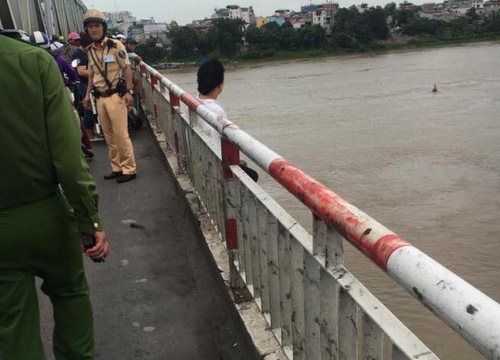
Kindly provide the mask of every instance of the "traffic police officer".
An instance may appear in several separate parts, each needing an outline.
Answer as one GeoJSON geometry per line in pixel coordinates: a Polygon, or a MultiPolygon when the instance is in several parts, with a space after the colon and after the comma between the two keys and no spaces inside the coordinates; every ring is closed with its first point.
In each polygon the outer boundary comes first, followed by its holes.
{"type": "Polygon", "coordinates": [[[51,298],[55,323],[53,335],[53,349],[57,360],[78,359],[93,360],[93,326],[92,311],[82,258],[82,234],[95,235],[96,245],[85,253],[92,258],[105,257],[109,250],[98,214],[98,198],[89,168],[81,153],[80,144],[81,134],[60,75],[59,69],[51,54],[41,48],[0,35],[0,97],[2,101],[0,128],[0,162],[2,169],[0,180],[0,360],[45,359],[40,333],[38,302],[34,276],[43,278],[42,291],[51,298]]]}
{"type": "Polygon", "coordinates": [[[133,92],[132,73],[125,47],[120,41],[110,39],[105,36],[107,28],[104,14],[100,10],[90,9],[84,15],[84,28],[94,42],[89,51],[89,79],[86,96],[83,101],[85,106],[90,107],[90,93],[95,86],[94,94],[96,98],[97,111],[109,151],[112,171],[109,175],[105,175],[104,179],[116,179],[119,184],[136,178],[136,166],[133,148],[128,132],[127,115],[128,108],[133,105],[133,92]],[[123,73],[125,78],[121,78],[123,73]]]}

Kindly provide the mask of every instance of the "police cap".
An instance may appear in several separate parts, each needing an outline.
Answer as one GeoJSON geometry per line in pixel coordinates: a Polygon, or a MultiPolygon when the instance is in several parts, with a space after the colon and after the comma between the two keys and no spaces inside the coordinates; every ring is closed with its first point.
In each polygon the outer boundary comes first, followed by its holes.
{"type": "Polygon", "coordinates": [[[85,25],[92,22],[96,22],[106,24],[106,19],[104,13],[96,9],[90,9],[84,14],[83,19],[84,25],[85,25]]]}

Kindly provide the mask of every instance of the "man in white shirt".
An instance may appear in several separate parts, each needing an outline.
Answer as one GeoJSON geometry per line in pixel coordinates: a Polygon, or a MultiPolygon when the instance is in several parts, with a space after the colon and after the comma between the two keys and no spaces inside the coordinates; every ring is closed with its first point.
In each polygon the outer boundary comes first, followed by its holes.
{"type": "MultiPolygon", "coordinates": [[[[201,65],[197,72],[198,92],[198,100],[209,109],[216,114],[228,120],[227,114],[217,100],[217,99],[222,92],[224,87],[224,73],[225,69],[220,61],[216,59],[210,59],[201,65]]],[[[208,124],[205,120],[198,116],[198,126],[207,134],[217,147],[219,154],[221,148],[220,135],[217,130],[208,124]]],[[[255,181],[259,180],[257,172],[249,168],[242,162],[239,166],[255,181]]]]}
{"type": "MultiPolygon", "coordinates": [[[[224,85],[224,73],[225,69],[220,61],[215,59],[210,59],[200,66],[197,75],[199,93],[198,98],[203,105],[210,109],[214,113],[227,119],[228,118],[227,114],[217,100],[223,89],[224,85]]],[[[198,125],[212,140],[220,150],[220,134],[203,119],[199,115],[198,120],[198,125]]]]}

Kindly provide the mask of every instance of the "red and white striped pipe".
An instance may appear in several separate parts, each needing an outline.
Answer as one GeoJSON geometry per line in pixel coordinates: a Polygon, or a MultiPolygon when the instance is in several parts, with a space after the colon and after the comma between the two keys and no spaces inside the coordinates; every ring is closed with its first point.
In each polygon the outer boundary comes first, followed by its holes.
{"type": "Polygon", "coordinates": [[[147,71],[155,77],[177,97],[204,119],[222,135],[308,207],[317,216],[336,229],[352,244],[374,262],[399,284],[439,317],[489,359],[500,360],[500,305],[496,302],[412,245],[317,181],[239,128],[228,120],[214,114],[197,100],[154,69],[146,65],[147,71]]]}

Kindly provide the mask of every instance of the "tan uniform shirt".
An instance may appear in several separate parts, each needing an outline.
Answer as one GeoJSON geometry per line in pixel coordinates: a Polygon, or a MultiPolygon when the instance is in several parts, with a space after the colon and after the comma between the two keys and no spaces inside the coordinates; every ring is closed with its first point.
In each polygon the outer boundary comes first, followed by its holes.
{"type": "Polygon", "coordinates": [[[93,43],[88,55],[89,61],[89,77],[93,77],[93,83],[99,92],[110,90],[104,78],[99,70],[99,68],[106,74],[108,79],[111,82],[113,90],[115,88],[119,79],[122,75],[123,71],[130,63],[125,47],[119,40],[110,40],[115,44],[112,46],[108,46],[107,43],[109,39],[106,36],[100,44],[93,43]]]}

